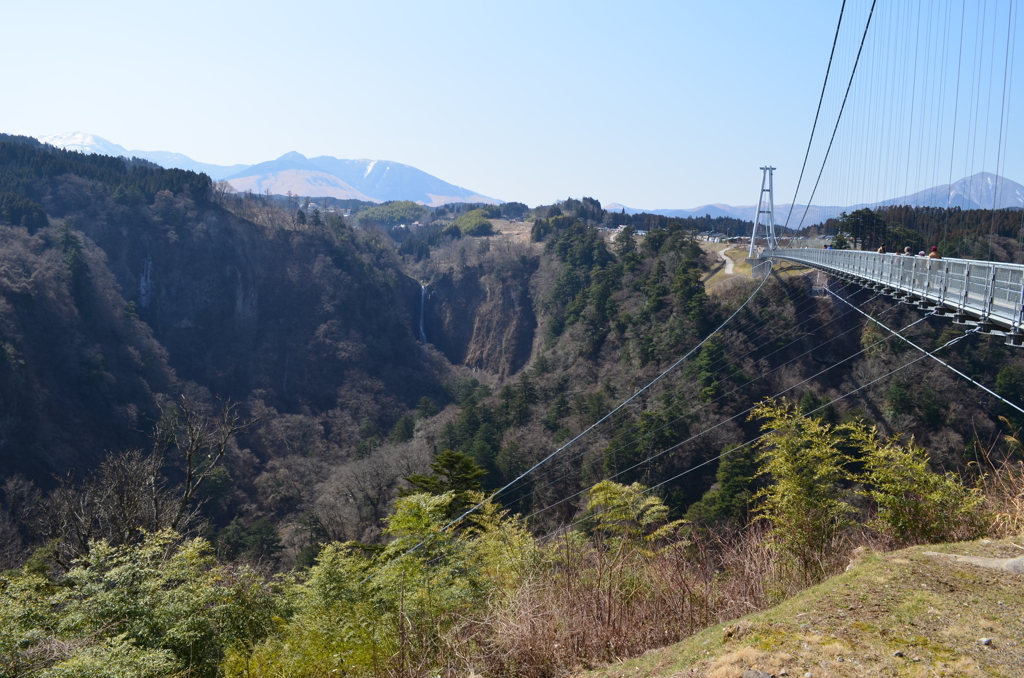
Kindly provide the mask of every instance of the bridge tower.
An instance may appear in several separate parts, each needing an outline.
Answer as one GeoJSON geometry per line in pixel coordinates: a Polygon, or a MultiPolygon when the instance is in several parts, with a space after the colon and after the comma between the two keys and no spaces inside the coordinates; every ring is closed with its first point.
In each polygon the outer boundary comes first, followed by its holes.
{"type": "Polygon", "coordinates": [[[763,225],[769,249],[773,250],[778,247],[778,243],[775,230],[773,187],[773,172],[776,168],[769,166],[760,167],[763,173],[762,185],[755,217],[748,256],[753,259],[755,252],[755,243],[759,226],[763,225]],[[767,223],[761,224],[762,215],[767,215],[767,223]],[[769,195],[765,206],[765,193],[769,195]],[[767,209],[763,209],[766,205],[767,209]]]}

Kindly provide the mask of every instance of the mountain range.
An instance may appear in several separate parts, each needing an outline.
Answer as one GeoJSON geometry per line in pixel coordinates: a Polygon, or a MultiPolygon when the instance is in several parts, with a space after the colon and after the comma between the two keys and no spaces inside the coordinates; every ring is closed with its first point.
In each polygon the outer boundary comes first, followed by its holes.
{"type": "MultiPolygon", "coordinates": [[[[803,221],[804,226],[820,223],[839,214],[866,207],[875,207],[891,205],[907,205],[929,207],[959,207],[963,209],[990,209],[995,205],[999,209],[1024,209],[1024,186],[1006,178],[987,172],[980,172],[952,183],[932,187],[912,194],[875,203],[864,203],[845,207],[811,205],[809,210],[806,205],[797,204],[793,206],[790,225],[795,228],[803,221]]],[[[708,204],[690,209],[669,209],[643,210],[612,203],[604,206],[609,210],[624,210],[628,215],[644,212],[672,217],[689,217],[693,216],[730,217],[753,221],[757,209],[756,205],[734,206],[723,204],[708,204]]],[[[785,224],[790,213],[791,203],[775,204],[776,224],[785,224]]]]}
{"type": "MultiPolygon", "coordinates": [[[[206,173],[215,181],[225,180],[237,191],[308,196],[371,201],[411,200],[430,206],[461,202],[496,204],[503,202],[450,183],[408,165],[388,160],[342,159],[329,156],[308,157],[293,151],[271,160],[252,165],[237,164],[228,166],[199,162],[177,152],[131,150],[92,134],[75,132],[36,137],[42,142],[70,150],[108,155],[144,158],[167,168],[177,168],[206,173]]],[[[908,195],[879,202],[844,206],[830,206],[781,203],[775,206],[776,223],[793,226],[815,224],[859,208],[899,204],[934,207],[958,206],[964,209],[992,208],[1024,208],[1024,185],[988,172],[980,172],[950,184],[939,185],[908,195]]],[[[695,208],[644,210],[610,202],[604,207],[611,211],[625,210],[629,215],[644,212],[672,217],[706,216],[736,218],[753,221],[756,205],[705,204],[695,208]]]]}
{"type": "Polygon", "coordinates": [[[348,160],[325,156],[308,158],[296,152],[290,152],[274,160],[257,164],[234,173],[225,178],[236,190],[284,194],[290,191],[295,194],[376,201],[411,200],[430,206],[459,202],[499,204],[500,201],[451,184],[409,165],[386,160],[348,160]]]}
{"type": "Polygon", "coordinates": [[[57,147],[89,154],[100,154],[105,155],[143,158],[166,168],[175,168],[205,173],[216,181],[242,170],[249,166],[242,164],[227,166],[198,162],[178,152],[129,150],[122,146],[95,135],[81,132],[74,132],[35,137],[40,141],[57,147]]]}
{"type": "Polygon", "coordinates": [[[78,132],[36,137],[42,142],[69,150],[107,155],[143,158],[166,168],[176,168],[205,173],[215,181],[226,180],[235,190],[277,194],[291,193],[304,196],[323,196],[379,202],[394,200],[411,200],[430,206],[459,202],[498,204],[502,202],[444,181],[414,167],[393,161],[360,159],[350,160],[324,156],[308,158],[297,152],[289,152],[276,159],[252,165],[237,164],[228,166],[199,162],[177,152],[130,150],[96,135],[78,132]]]}

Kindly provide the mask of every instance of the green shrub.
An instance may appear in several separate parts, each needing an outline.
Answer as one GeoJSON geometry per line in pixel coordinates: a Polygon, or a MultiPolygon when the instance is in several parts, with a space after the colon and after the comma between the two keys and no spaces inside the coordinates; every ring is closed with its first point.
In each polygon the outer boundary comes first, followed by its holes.
{"type": "Polygon", "coordinates": [[[275,625],[274,617],[282,613],[283,596],[275,598],[264,580],[247,567],[217,568],[209,545],[201,538],[180,544],[178,535],[168,531],[150,535],[140,545],[112,547],[104,542],[91,542],[89,554],[68,571],[58,585],[35,573],[6,574],[0,581],[0,675],[105,676],[126,677],[167,675],[216,676],[226,648],[241,651],[264,638],[275,625]]]}
{"type": "Polygon", "coordinates": [[[982,532],[981,507],[985,499],[978,489],[966,487],[955,473],[940,474],[927,470],[928,456],[922,448],[912,445],[901,447],[894,440],[880,441],[875,428],[859,424],[853,425],[852,438],[862,452],[863,473],[856,478],[864,484],[864,494],[872,499],[877,508],[877,516],[871,527],[903,544],[931,543],[978,537],[982,532]]]}
{"type": "MultiPolygon", "coordinates": [[[[384,532],[391,540],[386,548],[370,556],[352,544],[326,544],[304,584],[295,587],[297,614],[275,635],[258,646],[252,654],[235,649],[223,667],[227,676],[306,676],[345,675],[351,677],[391,674],[406,675],[431,675],[440,674],[448,635],[457,624],[483,610],[496,590],[516,590],[536,553],[536,543],[520,522],[487,501],[461,531],[445,530],[456,492],[435,495],[420,493],[400,498],[384,532]]],[[[481,502],[484,495],[474,492],[473,502],[481,502]]]]}
{"type": "Polygon", "coordinates": [[[595,484],[589,491],[587,509],[595,528],[606,536],[627,541],[641,540],[647,542],[653,542],[670,536],[685,523],[680,520],[668,522],[669,509],[660,497],[647,493],[647,488],[639,483],[625,485],[606,480],[595,484]]]}
{"type": "Polygon", "coordinates": [[[454,221],[453,225],[458,227],[461,233],[466,236],[488,236],[493,234],[493,227],[484,210],[478,209],[467,212],[459,217],[454,221]]]}
{"type": "Polygon", "coordinates": [[[874,427],[854,420],[834,427],[814,418],[804,418],[788,405],[767,401],[755,408],[752,416],[768,420],[762,429],[768,432],[758,447],[762,473],[770,477],[770,484],[756,495],[762,502],[756,513],[771,523],[774,539],[806,568],[822,559],[843,528],[850,524],[854,508],[844,499],[843,485],[861,484],[858,492],[871,500],[877,515],[868,526],[900,543],[913,544],[973,538],[983,534],[982,495],[978,489],[966,487],[957,474],[933,472],[927,469],[928,457],[923,449],[914,445],[900,446],[896,440],[882,441],[874,427]],[[854,460],[863,470],[852,471],[854,460]]]}
{"type": "Polygon", "coordinates": [[[758,446],[759,475],[769,475],[770,483],[755,496],[762,501],[756,514],[771,524],[773,539],[781,548],[792,556],[806,573],[820,565],[844,528],[851,524],[853,509],[841,496],[839,483],[847,477],[846,465],[849,460],[841,446],[841,434],[846,426],[833,427],[818,419],[801,416],[795,408],[771,400],[760,403],[752,412],[751,419],[765,419],[762,430],[767,431],[758,446]]]}

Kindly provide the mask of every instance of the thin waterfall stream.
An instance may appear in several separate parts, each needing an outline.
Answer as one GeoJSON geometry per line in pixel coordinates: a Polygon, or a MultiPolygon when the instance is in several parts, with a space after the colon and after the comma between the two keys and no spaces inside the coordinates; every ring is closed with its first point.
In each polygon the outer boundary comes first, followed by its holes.
{"type": "Polygon", "coordinates": [[[425,306],[426,300],[425,284],[421,283],[421,300],[419,318],[419,339],[424,346],[427,342],[424,327],[425,306]]]}

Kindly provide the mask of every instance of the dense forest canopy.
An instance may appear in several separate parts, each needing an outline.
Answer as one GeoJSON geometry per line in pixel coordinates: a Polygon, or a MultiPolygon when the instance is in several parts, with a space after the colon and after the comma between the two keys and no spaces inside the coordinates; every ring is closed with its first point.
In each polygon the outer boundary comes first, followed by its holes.
{"type": "Polygon", "coordinates": [[[410,225],[426,217],[428,213],[428,209],[411,201],[395,201],[372,207],[359,212],[358,219],[362,226],[373,224],[390,227],[402,225],[410,225]]]}
{"type": "Polygon", "coordinates": [[[164,169],[148,161],[136,158],[126,159],[69,151],[42,144],[33,138],[0,134],[0,193],[10,193],[37,200],[43,197],[41,191],[46,181],[62,175],[71,175],[103,185],[113,194],[117,193],[122,202],[151,201],[160,190],[187,196],[202,205],[211,197],[212,183],[208,176],[178,169],[164,169]]]}

